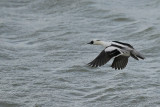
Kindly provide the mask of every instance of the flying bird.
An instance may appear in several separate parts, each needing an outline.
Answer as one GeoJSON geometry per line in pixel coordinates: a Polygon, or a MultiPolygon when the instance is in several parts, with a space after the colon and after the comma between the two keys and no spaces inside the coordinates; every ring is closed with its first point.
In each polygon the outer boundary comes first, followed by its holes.
{"type": "Polygon", "coordinates": [[[115,41],[107,42],[99,40],[93,40],[87,44],[96,45],[101,45],[105,47],[104,51],[103,49],[102,51],[94,60],[87,64],[92,67],[99,67],[105,64],[111,59],[113,58],[114,59],[112,64],[111,66],[112,68],[120,70],[120,69],[124,69],[126,66],[128,62],[128,58],[131,56],[133,58],[137,60],[141,59],[145,59],[145,57],[135,49],[134,48],[133,46],[127,43],[119,42],[120,41],[115,41]]]}

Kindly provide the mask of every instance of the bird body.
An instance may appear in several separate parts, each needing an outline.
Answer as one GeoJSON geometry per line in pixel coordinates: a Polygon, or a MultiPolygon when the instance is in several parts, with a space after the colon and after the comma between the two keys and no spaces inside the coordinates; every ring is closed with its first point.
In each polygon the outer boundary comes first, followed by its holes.
{"type": "Polygon", "coordinates": [[[87,44],[97,45],[101,45],[105,47],[105,48],[94,60],[87,64],[92,67],[96,67],[101,66],[107,63],[110,59],[114,58],[114,60],[111,66],[113,68],[117,69],[121,69],[125,68],[128,62],[128,59],[130,56],[137,60],[146,58],[132,47],[130,44],[117,41],[108,42],[97,40],[93,40],[87,44]]]}

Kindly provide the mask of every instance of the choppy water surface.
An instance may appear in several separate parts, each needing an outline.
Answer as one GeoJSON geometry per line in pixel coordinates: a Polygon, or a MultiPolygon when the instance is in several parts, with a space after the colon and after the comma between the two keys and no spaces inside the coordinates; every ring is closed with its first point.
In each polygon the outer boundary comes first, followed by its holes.
{"type": "Polygon", "coordinates": [[[0,107],[159,107],[160,105],[160,22],[160,0],[86,0],[18,0],[14,1],[10,0],[1,0],[0,3],[0,107]],[[95,58],[104,47],[98,46],[93,46],[85,44],[94,38],[107,41],[117,40],[130,43],[138,50],[145,55],[146,59],[138,61],[130,58],[127,67],[123,70],[115,70],[110,67],[111,62],[100,68],[91,68],[85,65],[95,58]]]}

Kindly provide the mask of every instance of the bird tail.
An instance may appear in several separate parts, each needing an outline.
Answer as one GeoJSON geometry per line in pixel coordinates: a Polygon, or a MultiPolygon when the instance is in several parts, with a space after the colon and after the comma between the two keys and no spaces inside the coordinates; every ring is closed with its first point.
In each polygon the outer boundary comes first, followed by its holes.
{"type": "Polygon", "coordinates": [[[131,53],[131,57],[135,58],[134,59],[138,60],[138,58],[143,59],[145,59],[144,55],[143,55],[137,51],[136,50],[132,50],[131,53]]]}

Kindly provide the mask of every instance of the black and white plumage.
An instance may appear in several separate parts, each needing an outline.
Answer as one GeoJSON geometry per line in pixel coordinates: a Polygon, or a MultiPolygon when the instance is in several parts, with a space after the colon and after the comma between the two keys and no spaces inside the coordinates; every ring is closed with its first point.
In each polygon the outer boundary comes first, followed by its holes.
{"type": "Polygon", "coordinates": [[[134,49],[130,44],[117,41],[108,42],[97,40],[92,40],[89,44],[97,45],[101,45],[105,47],[105,48],[94,60],[87,64],[92,67],[96,67],[101,66],[107,63],[110,59],[114,58],[114,60],[111,66],[112,68],[117,69],[121,69],[125,68],[128,62],[128,59],[130,56],[137,60],[142,59],[146,58],[145,57],[134,49]]]}

